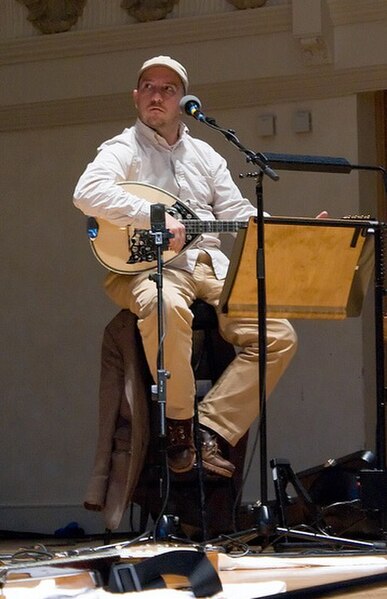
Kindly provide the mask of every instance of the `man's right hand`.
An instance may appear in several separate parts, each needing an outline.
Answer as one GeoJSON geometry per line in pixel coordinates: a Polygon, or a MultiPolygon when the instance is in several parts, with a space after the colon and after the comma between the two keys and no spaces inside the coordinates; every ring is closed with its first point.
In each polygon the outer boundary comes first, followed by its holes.
{"type": "Polygon", "coordinates": [[[185,244],[186,236],[185,227],[180,221],[176,219],[166,212],[165,217],[166,228],[168,229],[173,236],[169,241],[169,245],[168,249],[178,253],[182,250],[185,244]]]}

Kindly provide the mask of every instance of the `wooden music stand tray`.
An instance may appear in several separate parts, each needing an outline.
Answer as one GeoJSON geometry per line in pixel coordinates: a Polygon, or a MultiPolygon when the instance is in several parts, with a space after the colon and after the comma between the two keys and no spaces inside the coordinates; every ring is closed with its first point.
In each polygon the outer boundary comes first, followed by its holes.
{"type": "MultiPolygon", "coordinates": [[[[374,265],[374,249],[373,236],[367,234],[371,227],[370,221],[358,219],[315,219],[268,217],[265,221],[265,269],[267,317],[278,318],[322,319],[341,319],[358,316],[361,312],[364,297],[374,265]]],[[[257,317],[257,227],[256,218],[251,218],[247,228],[239,231],[234,245],[229,268],[220,300],[220,310],[231,317],[257,317]]]]}

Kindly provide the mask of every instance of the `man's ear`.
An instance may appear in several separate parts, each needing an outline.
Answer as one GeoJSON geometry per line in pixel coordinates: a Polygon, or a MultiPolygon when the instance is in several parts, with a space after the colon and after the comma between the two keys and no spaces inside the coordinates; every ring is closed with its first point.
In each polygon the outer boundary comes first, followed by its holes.
{"type": "Polygon", "coordinates": [[[137,110],[137,102],[138,90],[136,89],[134,89],[132,93],[133,101],[135,107],[137,110]]]}

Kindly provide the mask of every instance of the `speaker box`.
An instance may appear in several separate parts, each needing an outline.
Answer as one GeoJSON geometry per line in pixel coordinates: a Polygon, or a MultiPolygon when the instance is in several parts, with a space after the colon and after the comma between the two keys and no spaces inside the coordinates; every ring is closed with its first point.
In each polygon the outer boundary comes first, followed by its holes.
{"type": "MultiPolygon", "coordinates": [[[[332,533],[352,537],[380,538],[383,534],[384,511],[387,507],[387,478],[385,474],[372,469],[376,461],[373,452],[363,450],[338,458],[330,459],[323,464],[297,473],[296,476],[316,507],[322,520],[330,529],[332,533]]],[[[316,514],[298,496],[287,508],[288,525],[295,526],[302,523],[311,524],[316,514]]]]}
{"type": "Polygon", "coordinates": [[[314,503],[320,506],[325,506],[338,501],[350,501],[359,498],[358,477],[359,471],[371,468],[375,462],[375,455],[370,451],[360,451],[338,458],[330,458],[323,464],[297,473],[297,476],[303,486],[309,493],[314,503]]]}
{"type": "Polygon", "coordinates": [[[361,504],[364,508],[374,510],[387,510],[387,472],[376,470],[362,470],[359,472],[358,479],[361,504]]]}

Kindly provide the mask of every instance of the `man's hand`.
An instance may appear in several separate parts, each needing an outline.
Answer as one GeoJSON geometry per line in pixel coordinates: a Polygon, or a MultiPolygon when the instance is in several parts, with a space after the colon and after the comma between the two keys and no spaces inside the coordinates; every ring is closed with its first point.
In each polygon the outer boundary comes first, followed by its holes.
{"type": "Polygon", "coordinates": [[[319,213],[316,217],[316,218],[320,219],[329,218],[329,215],[327,211],[323,211],[319,213]]]}
{"type": "Polygon", "coordinates": [[[186,238],[185,227],[181,222],[173,217],[169,213],[165,213],[165,218],[166,228],[174,235],[169,241],[169,245],[168,249],[176,252],[176,253],[180,252],[183,248],[185,243],[186,238]]]}

